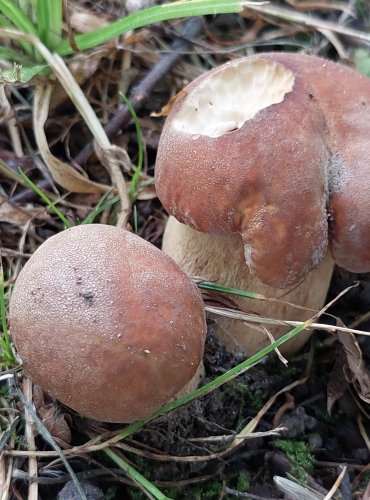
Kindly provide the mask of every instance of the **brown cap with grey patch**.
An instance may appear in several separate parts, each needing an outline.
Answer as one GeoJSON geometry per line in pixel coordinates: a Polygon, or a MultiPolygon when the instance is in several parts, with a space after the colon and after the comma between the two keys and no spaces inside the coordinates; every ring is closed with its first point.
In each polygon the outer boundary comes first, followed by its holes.
{"type": "Polygon", "coordinates": [[[158,195],[167,211],[181,221],[200,231],[219,233],[240,233],[244,241],[246,261],[252,274],[268,285],[283,288],[297,283],[318,266],[326,252],[329,237],[331,250],[337,263],[351,271],[370,271],[370,240],[369,221],[361,213],[370,213],[370,171],[368,157],[370,142],[370,80],[343,66],[314,57],[297,54],[270,53],[257,55],[232,61],[203,75],[187,86],[173,105],[165,124],[158,151],[156,170],[156,183],[158,195]]]}
{"type": "Polygon", "coordinates": [[[112,226],[94,224],[74,227],[49,238],[33,255],[20,273],[13,291],[10,307],[10,331],[26,370],[34,381],[62,402],[85,416],[98,420],[116,422],[127,422],[148,417],[177,394],[194,375],[202,359],[206,329],[203,303],[197,288],[172,260],[152,245],[132,233],[112,226]]]}

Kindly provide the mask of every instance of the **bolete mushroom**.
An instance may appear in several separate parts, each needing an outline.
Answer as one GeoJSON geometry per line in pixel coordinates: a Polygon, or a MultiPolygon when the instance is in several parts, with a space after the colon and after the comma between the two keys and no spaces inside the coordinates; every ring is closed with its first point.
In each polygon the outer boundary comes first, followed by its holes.
{"type": "MultiPolygon", "coordinates": [[[[320,308],[324,302],[333,266],[331,256],[338,265],[350,271],[361,272],[370,270],[369,190],[370,186],[369,152],[370,146],[370,80],[345,66],[311,56],[283,53],[268,53],[234,60],[204,74],[185,87],[171,108],[160,139],[156,167],[156,185],[158,195],[165,209],[188,227],[170,219],[165,233],[163,249],[189,273],[274,297],[284,295],[284,300],[315,309],[320,308]]],[[[250,354],[269,340],[263,332],[251,332],[247,326],[218,319],[225,340],[250,354]]],[[[307,319],[311,312],[274,306],[271,313],[282,319],[307,319]]],[[[271,305],[252,303],[240,298],[237,303],[242,309],[249,308],[265,315],[271,312],[271,305]]],[[[279,327],[271,332],[277,337],[285,331],[279,327]]],[[[298,337],[295,347],[303,342],[303,337],[298,337]]]]}
{"type": "Polygon", "coordinates": [[[204,308],[200,293],[192,282],[173,260],[151,244],[126,230],[107,225],[93,224],[73,227],[50,238],[38,248],[23,268],[15,284],[10,303],[10,332],[27,372],[35,382],[59,400],[85,416],[102,421],[127,422],[148,417],[176,395],[194,376],[202,360],[206,330],[204,308]]]}

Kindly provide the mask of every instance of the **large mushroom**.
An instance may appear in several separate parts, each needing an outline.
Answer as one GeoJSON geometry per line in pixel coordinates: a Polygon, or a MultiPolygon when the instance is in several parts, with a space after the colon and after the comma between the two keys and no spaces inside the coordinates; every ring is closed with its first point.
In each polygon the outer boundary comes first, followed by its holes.
{"type": "MultiPolygon", "coordinates": [[[[165,124],[159,146],[156,167],[157,193],[166,210],[178,220],[170,219],[164,237],[163,249],[189,273],[239,288],[249,289],[272,297],[280,297],[311,309],[317,309],[323,306],[334,262],[351,272],[370,271],[369,191],[370,183],[368,152],[370,147],[370,80],[347,67],[315,57],[298,54],[269,53],[234,60],[199,77],[185,88],[174,103],[165,124]]],[[[218,319],[218,330],[229,345],[250,354],[267,342],[268,338],[263,331],[250,331],[249,327],[224,319],[218,319]]],[[[239,299],[238,306],[283,319],[307,319],[313,312],[291,308],[266,305],[239,299]]],[[[305,340],[302,336],[284,350],[296,349],[305,340]]],[[[287,330],[280,327],[271,331],[277,337],[287,330]]]]}
{"type": "Polygon", "coordinates": [[[111,226],[93,224],[73,227],[48,239],[32,256],[20,273],[12,294],[10,306],[10,332],[27,371],[33,380],[60,401],[86,416],[98,420],[116,422],[127,422],[148,417],[180,392],[196,374],[202,360],[206,329],[203,303],[198,289],[172,259],[149,243],[128,231],[111,226]]]}

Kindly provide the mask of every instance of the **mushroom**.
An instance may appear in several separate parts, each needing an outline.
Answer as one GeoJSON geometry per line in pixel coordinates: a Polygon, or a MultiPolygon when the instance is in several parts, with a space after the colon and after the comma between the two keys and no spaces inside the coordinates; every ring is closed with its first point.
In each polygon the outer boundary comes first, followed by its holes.
{"type": "MultiPolygon", "coordinates": [[[[204,74],[185,87],[171,108],[161,136],[156,165],[156,185],[158,195],[165,209],[188,227],[170,219],[164,238],[163,249],[183,267],[186,272],[273,297],[280,297],[311,309],[321,308],[325,299],[334,262],[351,272],[370,271],[370,239],[369,222],[366,214],[370,213],[370,182],[368,152],[370,144],[370,80],[347,67],[315,57],[300,54],[268,53],[234,60],[204,74]]],[[[251,332],[249,327],[227,320],[218,320],[223,338],[249,355],[268,341],[264,331],[251,332]]],[[[240,298],[236,303],[243,309],[254,309],[263,316],[272,313],[278,318],[305,320],[312,312],[263,303],[257,305],[240,298]]],[[[285,332],[280,327],[271,331],[276,337],[285,332]]],[[[300,337],[293,349],[302,343],[304,337],[300,337]]]]}
{"type": "Polygon", "coordinates": [[[181,391],[196,374],[202,360],[206,330],[204,308],[200,293],[194,284],[172,259],[143,239],[125,230],[106,225],[93,224],[73,227],[50,238],[39,247],[21,271],[15,284],[10,303],[10,333],[26,370],[34,382],[63,403],[87,417],[102,421],[127,422],[148,417],[181,391]]]}

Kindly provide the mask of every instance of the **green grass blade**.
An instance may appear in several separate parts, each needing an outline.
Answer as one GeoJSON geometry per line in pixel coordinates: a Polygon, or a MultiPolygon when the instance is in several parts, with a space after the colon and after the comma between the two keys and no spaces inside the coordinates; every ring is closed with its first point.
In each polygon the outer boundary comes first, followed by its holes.
{"type": "Polygon", "coordinates": [[[131,180],[129,192],[130,201],[132,202],[136,200],[139,181],[142,170],[143,164],[144,153],[142,132],[138,117],[135,110],[126,95],[120,92],[120,95],[124,101],[131,115],[135,125],[138,144],[138,156],[137,165],[131,180]]]}
{"type": "Polygon", "coordinates": [[[49,50],[54,51],[59,45],[61,41],[62,23],[62,0],[37,0],[36,10],[37,14],[37,25],[39,37],[44,44],[49,50]]]}
{"type": "Polygon", "coordinates": [[[243,290],[228,287],[212,282],[204,281],[200,281],[202,282],[197,283],[198,288],[205,290],[230,294],[244,297],[254,299],[262,299],[266,298],[263,295],[243,290]]]}
{"type": "Polygon", "coordinates": [[[2,335],[0,339],[0,347],[1,351],[0,355],[4,358],[4,365],[12,365],[17,364],[11,347],[11,344],[8,332],[6,314],[5,298],[4,279],[3,268],[1,258],[0,260],[0,311],[1,321],[2,335]]]}
{"type": "MultiPolygon", "coordinates": [[[[12,63],[16,63],[20,65],[24,65],[28,66],[31,62],[29,58],[22,52],[16,50],[9,47],[0,47],[0,60],[7,61],[12,63]]],[[[0,20],[0,24],[1,26],[1,22],[0,20]]]]}
{"type": "Polygon", "coordinates": [[[115,453],[109,448],[103,450],[111,459],[113,461],[136,483],[140,484],[151,496],[157,500],[172,500],[166,496],[154,485],[143,476],[133,467],[115,453]]]}
{"type": "MultiPolygon", "coordinates": [[[[9,62],[13,62],[13,61],[17,62],[22,63],[24,58],[25,58],[25,55],[30,56],[33,61],[34,57],[34,50],[33,45],[27,42],[18,41],[19,46],[20,45],[24,52],[24,54],[20,53],[17,53],[17,55],[18,56],[7,59],[9,62]]],[[[5,17],[1,15],[0,16],[0,27],[6,28],[9,29],[14,29],[14,25],[5,17]]],[[[6,47],[2,47],[3,50],[6,47]]]]}
{"type": "Polygon", "coordinates": [[[92,224],[97,216],[106,209],[106,208],[115,204],[120,200],[119,196],[116,196],[108,200],[108,198],[112,192],[112,189],[104,193],[104,194],[97,205],[96,206],[86,218],[79,223],[82,224],[92,224]]]}
{"type": "Polygon", "coordinates": [[[0,12],[8,19],[17,27],[19,31],[37,36],[38,36],[37,30],[33,24],[24,12],[15,4],[14,0],[0,0],[0,12]]]}
{"type": "Polygon", "coordinates": [[[47,197],[38,186],[33,183],[23,171],[19,168],[18,170],[20,175],[28,187],[34,190],[36,193],[47,205],[61,220],[64,224],[66,228],[72,227],[68,221],[65,217],[63,213],[56,207],[54,202],[47,197]]]}
{"type": "MultiPolygon", "coordinates": [[[[99,45],[126,32],[152,24],[173,19],[205,15],[211,15],[225,13],[239,13],[242,9],[241,0],[195,0],[181,1],[183,0],[174,2],[148,8],[137,12],[116,21],[105,27],[84,34],[76,35],[75,40],[78,48],[83,51],[99,45]]],[[[61,55],[71,55],[73,51],[68,40],[64,40],[56,51],[61,55]]]]}

